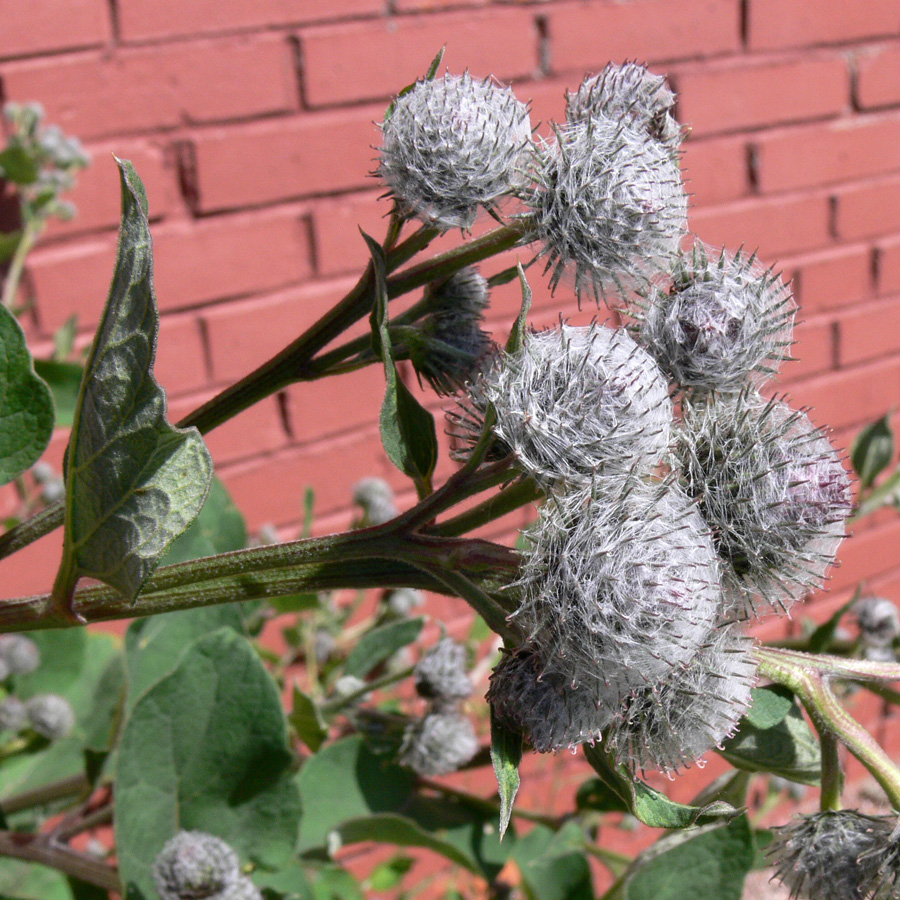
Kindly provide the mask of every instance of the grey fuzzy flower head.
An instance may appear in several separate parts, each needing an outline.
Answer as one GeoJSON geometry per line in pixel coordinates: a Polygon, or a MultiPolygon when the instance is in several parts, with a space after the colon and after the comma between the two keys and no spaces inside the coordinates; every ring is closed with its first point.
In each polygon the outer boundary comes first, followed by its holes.
{"type": "Polygon", "coordinates": [[[430,699],[445,702],[465,699],[473,693],[474,687],[467,673],[467,655],[465,646],[448,637],[444,637],[424,654],[415,667],[414,680],[416,690],[420,696],[430,699]]]}
{"type": "Polygon", "coordinates": [[[759,604],[786,611],[793,602],[821,584],[844,536],[844,524],[852,505],[850,481],[839,456],[822,431],[814,426],[806,415],[775,399],[767,402],[757,395],[746,391],[731,398],[720,396],[706,403],[685,404],[683,424],[676,443],[689,494],[699,501],[701,512],[713,531],[737,615],[757,614],[759,604]]]}
{"type": "Polygon", "coordinates": [[[425,604],[425,597],[420,591],[410,588],[400,588],[385,593],[383,601],[392,614],[399,616],[406,616],[414,609],[425,604]]]}
{"type": "Polygon", "coordinates": [[[18,698],[12,695],[7,695],[0,703],[0,730],[21,731],[28,725],[28,714],[24,703],[18,698]]]}
{"type": "Polygon", "coordinates": [[[863,642],[867,648],[890,648],[894,640],[900,633],[900,614],[894,602],[888,599],[876,597],[868,597],[860,600],[854,605],[854,609],[863,642]]]}
{"type": "Polygon", "coordinates": [[[791,294],[778,275],[758,264],[755,257],[742,254],[714,253],[698,242],[690,253],[680,254],[675,265],[671,290],[651,289],[641,305],[638,340],[654,357],[669,378],[687,390],[738,392],[752,380],[758,382],[775,374],[781,362],[789,358],[796,307],[791,294]]]}
{"type": "Polygon", "coordinates": [[[593,117],[557,127],[556,140],[537,145],[533,154],[532,185],[522,196],[533,217],[534,237],[541,242],[552,289],[569,273],[579,298],[589,295],[598,300],[645,286],[651,278],[668,269],[686,231],[687,202],[678,164],[668,150],[645,134],[606,117],[593,117]]]}
{"type": "Polygon", "coordinates": [[[67,737],[73,730],[75,723],[75,714],[69,701],[63,697],[55,694],[41,694],[33,697],[26,701],[25,706],[29,726],[38,734],[50,740],[57,740],[67,737]]]}
{"type": "Polygon", "coordinates": [[[707,527],[683,493],[670,483],[651,488],[633,479],[607,479],[592,490],[579,489],[551,497],[543,507],[536,525],[527,534],[531,543],[512,589],[519,593],[519,607],[511,618],[523,629],[526,639],[540,646],[546,671],[563,677],[571,685],[591,688],[597,705],[615,713],[634,691],[652,687],[676,668],[685,666],[703,645],[718,618],[723,602],[717,558],[707,527]]]}
{"type": "Polygon", "coordinates": [[[775,868],[775,877],[791,890],[791,898],[806,898],[815,900],[895,900],[900,889],[900,844],[897,819],[892,816],[874,817],[850,810],[824,812],[796,817],[789,825],[774,828],[775,838],[765,852],[775,868]]]}
{"type": "Polygon", "coordinates": [[[363,525],[380,525],[394,518],[398,513],[394,500],[394,492],[388,483],[381,478],[369,477],[361,480],[354,485],[353,494],[353,502],[362,508],[364,516],[363,525]]]}
{"type": "Polygon", "coordinates": [[[247,876],[241,876],[235,883],[231,885],[220,895],[210,898],[210,900],[263,900],[262,893],[247,876]]]}
{"type": "Polygon", "coordinates": [[[201,831],[181,831],[167,842],[157,856],[152,868],[154,882],[162,900],[220,900],[241,879],[238,856],[226,842],[215,836],[201,831]]]}
{"type": "MultiPolygon", "coordinates": [[[[470,392],[471,408],[483,412],[492,407],[495,416],[494,433],[505,450],[513,454],[518,467],[548,489],[558,483],[590,484],[597,475],[621,474],[633,469],[645,473],[652,471],[668,452],[674,413],[666,382],[655,362],[626,332],[597,325],[578,327],[563,325],[556,329],[526,334],[521,351],[501,356],[470,392]]],[[[481,425],[470,426],[471,439],[477,439],[481,425]]]]}
{"type": "Polygon", "coordinates": [[[476,81],[467,72],[461,76],[446,75],[442,78],[419,81],[410,91],[397,98],[391,114],[382,126],[383,136],[378,172],[402,208],[438,228],[470,228],[480,207],[493,207],[522,181],[522,155],[531,142],[531,123],[527,105],[520,102],[509,88],[502,87],[490,79],[476,81]]]}
{"type": "Polygon", "coordinates": [[[479,750],[479,743],[472,723],[464,714],[452,709],[435,709],[422,719],[415,721],[408,727],[401,752],[401,761],[420,775],[430,776],[447,774],[456,771],[471,760],[479,750]]]}
{"type": "Polygon", "coordinates": [[[494,345],[489,336],[481,327],[484,323],[483,314],[489,302],[487,281],[473,268],[465,267],[447,279],[426,288],[424,300],[428,303],[429,312],[414,329],[409,329],[410,357],[420,378],[425,378],[438,393],[449,394],[456,392],[479,373],[482,362],[491,351],[494,345]]]}
{"type": "Polygon", "coordinates": [[[604,117],[625,123],[636,130],[644,132],[676,155],[682,140],[681,128],[672,115],[676,97],[663,76],[653,74],[644,66],[634,63],[619,65],[610,63],[600,74],[586,77],[576,92],[567,94],[566,120],[570,123],[594,117],[604,117]]]}
{"type": "Polygon", "coordinates": [[[607,734],[608,743],[620,760],[633,769],[651,768],[671,772],[693,763],[732,734],[751,703],[751,691],[757,675],[757,664],[752,654],[752,641],[740,632],[739,626],[733,624],[716,628],[705,644],[684,668],[675,669],[657,685],[638,692],[627,701],[620,718],[607,734]]]}
{"type": "Polygon", "coordinates": [[[507,727],[521,732],[537,752],[550,752],[600,740],[613,718],[613,712],[599,704],[593,684],[583,683],[574,685],[566,677],[548,670],[537,647],[534,643],[504,656],[492,674],[487,698],[496,717],[507,727]]]}
{"type": "Polygon", "coordinates": [[[12,633],[0,635],[0,662],[9,674],[27,674],[36,670],[40,666],[41,658],[39,649],[33,640],[24,635],[12,633]]]}

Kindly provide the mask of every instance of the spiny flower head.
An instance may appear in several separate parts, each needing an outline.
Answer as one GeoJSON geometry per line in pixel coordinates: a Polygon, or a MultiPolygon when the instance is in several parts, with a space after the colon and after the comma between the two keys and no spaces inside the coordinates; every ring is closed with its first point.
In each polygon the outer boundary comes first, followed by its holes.
{"type": "Polygon", "coordinates": [[[465,699],[473,694],[474,686],[466,671],[467,658],[465,646],[448,637],[443,637],[436,645],[426,652],[415,667],[414,674],[415,687],[420,696],[439,701],[451,701],[465,699]]]}
{"type": "Polygon", "coordinates": [[[381,478],[373,477],[367,477],[356,483],[353,490],[353,502],[363,509],[363,525],[380,525],[394,518],[398,513],[394,500],[394,492],[388,483],[381,478]]]}
{"type": "Polygon", "coordinates": [[[41,658],[39,649],[33,640],[24,635],[18,634],[5,634],[0,636],[0,671],[4,670],[9,674],[27,674],[36,670],[40,666],[41,658]]]}
{"type": "MultiPolygon", "coordinates": [[[[666,381],[653,360],[626,332],[597,325],[578,327],[563,325],[556,329],[527,334],[520,352],[501,356],[470,391],[472,408],[483,412],[492,407],[497,421],[492,430],[506,451],[513,453],[517,466],[547,488],[561,482],[590,484],[596,475],[619,474],[632,469],[651,472],[667,452],[674,418],[666,381]]],[[[481,431],[475,414],[466,425],[475,439],[481,431]]]]}
{"type": "Polygon", "coordinates": [[[474,223],[479,207],[492,207],[522,181],[520,170],[523,153],[531,141],[531,125],[528,107],[517,99],[511,89],[501,87],[490,79],[476,81],[467,73],[461,76],[446,75],[442,78],[420,81],[408,92],[397,98],[392,112],[382,127],[383,139],[377,174],[381,176],[403,209],[439,228],[468,228],[474,223]]]}
{"type": "Polygon", "coordinates": [[[600,740],[613,718],[613,712],[598,703],[595,685],[584,683],[573,685],[567,678],[546,668],[536,644],[531,644],[504,656],[492,674],[487,699],[498,719],[508,727],[521,732],[537,752],[550,752],[600,740]]]}
{"type": "Polygon", "coordinates": [[[751,701],[751,690],[756,678],[757,665],[751,652],[752,642],[733,624],[716,628],[704,645],[685,667],[674,670],[657,685],[638,692],[627,701],[620,717],[608,733],[607,740],[620,760],[633,769],[651,768],[666,771],[674,771],[694,762],[733,733],[751,701]]]}
{"type": "Polygon", "coordinates": [[[43,694],[32,697],[24,703],[29,726],[40,735],[50,740],[57,740],[67,737],[73,730],[75,723],[75,715],[71,705],[67,699],[59,695],[53,694],[43,694]]]}
{"type": "Polygon", "coordinates": [[[414,721],[407,730],[401,752],[401,761],[419,774],[428,776],[448,774],[457,770],[470,761],[478,751],[479,743],[471,722],[466,716],[453,708],[445,709],[436,709],[420,720],[414,721]]]}
{"type": "Polygon", "coordinates": [[[896,818],[892,816],[874,817],[850,810],[820,812],[798,817],[789,825],[775,828],[775,838],[766,852],[775,868],[775,877],[791,890],[791,898],[807,898],[811,900],[889,900],[896,898],[900,873],[900,835],[896,818]]]}
{"type": "Polygon", "coordinates": [[[234,850],[223,840],[213,835],[198,831],[181,831],[165,844],[154,861],[152,872],[155,884],[162,900],[218,900],[241,879],[238,856],[234,850]]]}
{"type": "Polygon", "coordinates": [[[682,138],[680,126],[671,114],[676,98],[663,76],[651,73],[646,67],[633,63],[618,65],[609,63],[600,74],[586,77],[576,92],[567,94],[566,118],[569,123],[593,117],[604,117],[625,123],[630,127],[644,132],[674,153],[678,152],[682,138]]]}
{"type": "Polygon", "coordinates": [[[415,328],[404,329],[410,348],[410,357],[419,376],[425,378],[438,393],[451,394],[458,390],[477,374],[480,364],[492,350],[493,342],[481,327],[484,323],[483,314],[488,305],[489,295],[487,281],[473,268],[465,267],[444,281],[428,287],[424,298],[428,305],[429,313],[415,328]]]}
{"type": "Polygon", "coordinates": [[[850,480],[828,438],[803,414],[774,399],[768,402],[748,391],[731,398],[719,396],[709,402],[685,405],[683,426],[678,435],[677,448],[690,495],[698,500],[702,514],[712,529],[730,591],[734,596],[738,614],[756,613],[759,597],[769,606],[784,609],[811,589],[820,586],[844,535],[844,522],[851,509],[850,480]]]}
{"type": "Polygon", "coordinates": [[[579,299],[586,294],[605,299],[612,293],[626,293],[668,268],[686,230],[687,202],[677,162],[665,148],[643,133],[601,115],[557,126],[556,140],[535,146],[532,169],[533,186],[524,192],[524,200],[531,213],[535,238],[541,242],[553,289],[570,271],[579,299]]]}
{"type": "Polygon", "coordinates": [[[796,307],[791,294],[778,275],[758,264],[755,257],[742,254],[713,254],[698,242],[690,253],[679,255],[674,268],[672,287],[667,291],[657,288],[651,290],[642,304],[638,339],[655,358],[664,372],[681,387],[698,391],[740,391],[752,377],[759,380],[775,374],[781,361],[788,359],[796,307]]]}
{"type": "Polygon", "coordinates": [[[528,640],[539,643],[546,668],[574,685],[586,685],[596,693],[596,702],[615,712],[632,692],[653,686],[677,667],[686,665],[708,638],[723,605],[718,564],[707,526],[682,492],[669,483],[653,488],[628,478],[603,480],[593,491],[581,489],[554,496],[543,506],[537,523],[527,535],[531,543],[512,589],[519,591],[520,604],[513,616],[528,640]]]}

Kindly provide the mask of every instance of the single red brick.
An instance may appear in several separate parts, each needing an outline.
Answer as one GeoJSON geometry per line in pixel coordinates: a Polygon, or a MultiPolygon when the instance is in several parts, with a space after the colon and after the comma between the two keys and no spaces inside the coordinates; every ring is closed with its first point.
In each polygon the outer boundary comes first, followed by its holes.
{"type": "Polygon", "coordinates": [[[173,315],[169,314],[161,317],[155,369],[156,377],[170,395],[196,390],[205,386],[208,380],[203,343],[198,318],[193,314],[173,315]]]}
{"type": "Polygon", "coordinates": [[[270,296],[252,298],[221,305],[204,312],[202,316],[208,337],[214,380],[218,382],[233,381],[247,374],[291,342],[329,310],[352,286],[352,280],[308,283],[270,296]]]}
{"type": "Polygon", "coordinates": [[[763,264],[772,264],[781,256],[823,246],[829,241],[829,205],[827,195],[792,195],[787,197],[746,199],[724,205],[700,209],[693,213],[690,223],[693,231],[703,239],[717,246],[724,246],[734,250],[743,245],[748,251],[758,250],[763,264]]]}
{"type": "Polygon", "coordinates": [[[690,195],[693,208],[719,203],[740,198],[748,193],[748,175],[747,146],[745,138],[719,138],[711,140],[695,140],[691,137],[683,146],[682,167],[687,191],[690,195]]]}
{"type": "Polygon", "coordinates": [[[846,239],[856,239],[874,236],[900,230],[900,176],[893,175],[888,177],[840,188],[835,192],[836,206],[836,229],[839,236],[846,239]]]}
{"type": "Polygon", "coordinates": [[[824,310],[855,303],[870,296],[872,292],[871,279],[871,249],[866,245],[850,245],[833,247],[784,261],[781,267],[786,279],[791,279],[795,297],[801,308],[802,317],[824,310]]]}
{"type": "Polygon", "coordinates": [[[894,44],[866,48],[857,55],[856,62],[857,67],[856,98],[859,105],[863,108],[883,107],[900,103],[900,45],[894,44]]]}
{"type": "Polygon", "coordinates": [[[373,121],[384,113],[382,108],[364,107],[351,110],[293,117],[205,131],[197,134],[194,140],[198,173],[199,207],[204,212],[363,187],[370,184],[368,176],[375,166],[375,152],[371,147],[379,136],[373,121]]]}
{"type": "Polygon", "coordinates": [[[840,567],[832,570],[831,589],[836,591],[848,587],[853,587],[861,581],[895,568],[897,559],[900,558],[900,522],[894,522],[887,526],[853,535],[842,544],[839,556],[840,560],[840,567]]]}
{"type": "Polygon", "coordinates": [[[667,0],[633,0],[625,3],[559,3],[549,7],[548,26],[551,42],[551,64],[554,71],[573,71],[580,74],[585,69],[599,70],[609,61],[620,62],[625,58],[651,62],[663,60],[710,56],[738,49],[740,44],[740,20],[739,3],[734,0],[681,0],[676,11],[667,0]]]}
{"type": "Polygon", "coordinates": [[[734,57],[722,63],[697,65],[677,71],[679,117],[698,135],[726,131],[741,130],[767,125],[827,117],[842,112],[849,104],[849,75],[846,62],[841,56],[815,58],[747,64],[734,57]]]}
{"type": "Polygon", "coordinates": [[[894,0],[869,0],[864,4],[851,0],[832,0],[826,11],[818,0],[750,0],[748,21],[749,43],[753,49],[774,48],[846,42],[881,35],[894,35],[900,28],[900,10],[894,0]]]}
{"type": "Polygon", "coordinates": [[[831,318],[819,316],[799,323],[795,328],[794,337],[795,343],[791,352],[795,360],[782,363],[779,382],[792,381],[833,368],[835,363],[834,330],[831,318]]]}
{"type": "Polygon", "coordinates": [[[890,358],[843,370],[817,376],[791,386],[794,407],[807,406],[812,408],[811,418],[819,425],[835,428],[865,423],[883,415],[887,409],[898,404],[900,400],[900,358],[890,358]]]}
{"type": "Polygon", "coordinates": [[[109,6],[104,0],[33,0],[28,3],[8,3],[3,5],[3,30],[0,36],[0,57],[5,57],[95,46],[106,43],[112,37],[109,6]]]}
{"type": "Polygon", "coordinates": [[[341,0],[339,5],[323,4],[317,0],[255,0],[251,3],[241,0],[180,0],[177,15],[155,0],[118,0],[119,30],[124,41],[136,41],[162,37],[185,36],[243,29],[269,28],[280,25],[291,25],[314,21],[347,18],[369,14],[377,15],[385,12],[385,0],[341,0]]]}
{"type": "Polygon", "coordinates": [[[299,210],[288,206],[275,209],[217,217],[193,223],[186,221],[162,224],[155,232],[155,269],[158,301],[161,309],[178,308],[214,300],[274,289],[306,279],[311,273],[308,221],[299,210]]]}
{"type": "Polygon", "coordinates": [[[452,59],[445,60],[457,70],[468,69],[481,78],[492,75],[505,80],[530,75],[538,69],[538,35],[533,15],[528,9],[504,9],[496,7],[485,12],[467,10],[420,17],[395,17],[343,25],[331,25],[306,29],[301,34],[304,99],[313,107],[391,96],[424,74],[436,52],[446,43],[452,49],[452,59]]]}
{"type": "Polygon", "coordinates": [[[882,174],[900,168],[900,114],[890,113],[845,118],[829,123],[797,126],[759,135],[755,140],[757,159],[757,177],[760,190],[765,193],[810,187],[882,174]]]}
{"type": "Polygon", "coordinates": [[[45,105],[48,120],[84,139],[110,134],[173,127],[183,120],[208,121],[245,117],[289,110],[297,106],[289,43],[282,37],[265,36],[188,42],[153,48],[120,51],[111,56],[86,53],[12,63],[0,69],[7,98],[20,101],[39,100],[45,105]]]}
{"type": "Polygon", "coordinates": [[[884,295],[900,292],[900,235],[881,240],[876,247],[877,294],[884,295]]]}
{"type": "Polygon", "coordinates": [[[900,299],[894,298],[884,301],[876,301],[864,304],[841,316],[839,320],[840,336],[839,342],[840,364],[844,366],[858,362],[900,352],[900,299]]]}
{"type": "Polygon", "coordinates": [[[334,275],[350,271],[359,272],[367,264],[370,255],[367,246],[360,233],[360,229],[379,240],[384,236],[387,220],[385,216],[390,214],[392,204],[386,199],[379,202],[381,194],[374,191],[331,199],[323,199],[312,206],[312,221],[317,272],[321,275],[334,275]]]}

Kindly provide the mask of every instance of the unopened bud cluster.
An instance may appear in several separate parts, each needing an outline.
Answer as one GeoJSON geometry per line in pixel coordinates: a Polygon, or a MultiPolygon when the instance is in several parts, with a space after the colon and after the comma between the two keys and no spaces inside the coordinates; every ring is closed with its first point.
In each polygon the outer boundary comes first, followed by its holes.
{"type": "Polygon", "coordinates": [[[784,610],[822,582],[840,544],[850,506],[849,479],[825,435],[783,401],[764,401],[757,391],[789,356],[795,312],[793,297],[779,276],[742,252],[714,251],[699,243],[683,253],[687,204],[678,164],[682,131],[671,115],[675,98],[662,77],[629,63],[608,68],[568,95],[566,118],[549,141],[532,141],[511,92],[464,77],[422,81],[398,100],[386,124],[379,170],[401,207],[440,227],[470,226],[478,206],[494,207],[503,194],[520,200],[522,243],[537,242],[553,285],[570,277],[579,296],[614,297],[626,314],[627,328],[568,326],[525,334],[517,350],[502,352],[472,331],[485,305],[471,271],[431,290],[433,337],[465,349],[473,366],[463,377],[446,358],[435,373],[420,359],[415,367],[441,391],[465,381],[465,394],[449,419],[459,455],[465,458],[489,427],[493,440],[487,459],[509,459],[520,477],[534,481],[546,498],[511,591],[519,604],[509,620],[521,633],[521,645],[506,651],[487,695],[497,715],[543,752],[601,738],[626,764],[672,770],[692,762],[730,735],[749,704],[757,666],[739,621],[763,609],[784,610]],[[491,178],[474,178],[471,191],[446,175],[462,159],[491,178]],[[449,96],[463,99],[463,128],[448,105],[449,96]],[[423,188],[418,166],[438,174],[423,188]]]}

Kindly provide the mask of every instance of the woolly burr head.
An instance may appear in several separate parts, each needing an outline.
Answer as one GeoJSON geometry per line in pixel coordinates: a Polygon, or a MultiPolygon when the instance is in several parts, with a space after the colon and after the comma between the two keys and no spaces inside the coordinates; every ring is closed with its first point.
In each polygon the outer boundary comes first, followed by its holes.
{"type": "Polygon", "coordinates": [[[414,668],[414,686],[421,697],[444,702],[465,699],[473,694],[474,686],[466,671],[466,647],[446,636],[425,653],[414,668]]]}
{"type": "Polygon", "coordinates": [[[32,697],[24,703],[29,726],[40,735],[50,740],[57,740],[67,737],[72,731],[75,725],[75,714],[69,701],[64,697],[54,694],[43,694],[32,697]]]}
{"type": "Polygon", "coordinates": [[[557,128],[555,140],[535,146],[531,175],[534,183],[522,196],[533,217],[534,236],[541,244],[553,288],[570,272],[578,298],[588,295],[598,299],[629,292],[669,268],[686,230],[687,201],[677,162],[665,148],[644,133],[602,116],[571,122],[557,128]]]}
{"type": "Polygon", "coordinates": [[[586,77],[576,92],[567,93],[566,119],[570,123],[594,117],[603,117],[622,122],[638,131],[642,131],[676,155],[682,140],[681,128],[672,115],[676,97],[663,76],[653,74],[646,67],[633,63],[618,65],[610,63],[600,74],[586,77]]]}
{"type": "Polygon", "coordinates": [[[362,508],[364,514],[363,525],[378,525],[383,524],[396,516],[398,512],[394,502],[394,492],[388,483],[382,479],[375,477],[368,477],[361,480],[354,485],[353,494],[353,502],[362,508]]]}
{"type": "Polygon", "coordinates": [[[198,831],[181,831],[165,844],[154,862],[152,872],[155,884],[162,900],[200,900],[224,896],[240,879],[239,861],[236,853],[225,841],[213,835],[198,831]]]}
{"type": "Polygon", "coordinates": [[[36,670],[40,666],[41,658],[39,649],[33,640],[23,634],[0,634],[0,660],[8,674],[27,674],[36,670]]]}
{"type": "Polygon", "coordinates": [[[806,415],[777,400],[767,401],[746,391],[730,399],[720,396],[709,402],[685,405],[683,426],[676,442],[689,494],[699,500],[701,512],[713,531],[729,589],[739,615],[756,614],[760,605],[785,610],[808,591],[820,586],[844,536],[844,523],[852,508],[850,481],[839,456],[822,431],[814,427],[806,415]]]}
{"type": "Polygon", "coordinates": [[[789,357],[796,308],[791,294],[778,275],[758,264],[755,257],[739,253],[713,255],[699,242],[691,252],[677,257],[671,290],[651,289],[640,306],[638,340],[651,353],[667,376],[687,390],[738,392],[752,380],[758,382],[775,374],[780,363],[789,357]]]}
{"type": "Polygon", "coordinates": [[[519,101],[509,88],[503,88],[490,79],[476,81],[467,73],[461,76],[446,75],[442,78],[420,81],[408,92],[397,98],[393,111],[382,127],[383,137],[378,172],[402,208],[441,229],[468,228],[474,223],[479,207],[492,207],[522,181],[522,155],[531,142],[531,124],[527,106],[519,101]]]}
{"type": "Polygon", "coordinates": [[[452,709],[436,709],[420,720],[413,722],[407,730],[401,752],[401,761],[419,774],[428,776],[448,774],[456,771],[472,759],[478,751],[479,743],[471,722],[464,714],[452,709]]]}

